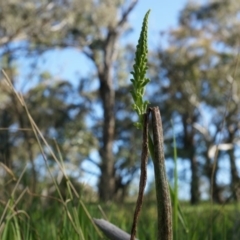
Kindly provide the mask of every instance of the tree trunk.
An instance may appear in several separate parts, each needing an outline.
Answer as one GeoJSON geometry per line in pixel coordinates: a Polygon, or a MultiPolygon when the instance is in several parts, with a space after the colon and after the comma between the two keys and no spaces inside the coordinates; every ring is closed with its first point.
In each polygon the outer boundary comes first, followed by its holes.
{"type": "Polygon", "coordinates": [[[7,166],[8,168],[12,169],[12,163],[10,155],[10,148],[9,135],[9,131],[8,129],[11,122],[9,114],[6,110],[3,110],[1,114],[1,119],[0,124],[1,122],[1,127],[4,128],[0,133],[0,162],[1,162],[7,166]]]}
{"type": "Polygon", "coordinates": [[[104,42],[102,43],[103,47],[103,58],[102,62],[95,61],[98,70],[98,74],[100,85],[99,92],[100,98],[102,102],[103,112],[103,124],[102,141],[102,145],[99,150],[100,155],[102,160],[100,165],[101,175],[99,181],[99,196],[100,200],[105,201],[112,200],[114,196],[115,190],[115,171],[113,153],[113,147],[115,127],[115,115],[114,111],[115,101],[115,92],[113,84],[113,75],[112,73],[113,69],[113,65],[115,58],[115,45],[118,37],[118,33],[113,30],[109,30],[108,36],[104,42]]]}
{"type": "Polygon", "coordinates": [[[234,149],[232,149],[228,151],[229,158],[230,162],[231,180],[231,184],[230,182],[232,194],[233,200],[237,201],[238,199],[239,201],[239,197],[237,193],[238,192],[237,189],[239,189],[240,185],[239,187],[239,182],[240,178],[239,177],[235,160],[234,151],[234,149]]]}
{"type": "Polygon", "coordinates": [[[103,76],[100,76],[100,96],[102,101],[104,113],[103,127],[102,146],[99,150],[102,161],[100,168],[101,170],[101,176],[99,182],[99,194],[100,200],[105,201],[112,200],[115,190],[115,177],[114,162],[112,149],[113,149],[115,122],[114,106],[115,102],[115,93],[112,85],[112,80],[108,75],[105,79],[103,76]]]}
{"type": "Polygon", "coordinates": [[[219,159],[217,159],[215,163],[216,164],[215,167],[212,163],[211,167],[211,171],[209,176],[210,178],[210,187],[212,196],[211,197],[214,203],[222,204],[224,201],[222,193],[222,187],[217,184],[217,177],[219,166],[218,161],[219,163],[219,159]]]}
{"type": "Polygon", "coordinates": [[[105,39],[98,39],[89,46],[91,53],[85,52],[85,53],[94,63],[97,69],[100,84],[99,93],[103,108],[103,128],[101,146],[99,150],[101,158],[101,162],[100,166],[101,174],[98,185],[99,189],[98,188],[100,200],[105,201],[112,200],[116,192],[116,180],[115,161],[113,157],[113,148],[115,125],[115,115],[114,111],[115,103],[115,91],[113,81],[113,64],[116,58],[116,52],[117,48],[116,45],[119,37],[124,30],[124,25],[126,24],[128,15],[133,9],[137,3],[137,1],[132,1],[126,10],[123,12],[121,17],[116,26],[117,27],[109,27],[107,35],[105,39]]]}
{"type": "MultiPolygon", "coordinates": [[[[206,159],[205,172],[209,182],[210,190],[210,198],[216,203],[223,203],[224,200],[222,194],[222,187],[217,184],[217,177],[219,166],[218,161],[219,163],[219,155],[217,155],[217,160],[212,159],[212,161],[208,156],[207,150],[206,153],[206,159]],[[215,167],[214,165],[215,163],[215,167]],[[214,174],[213,172],[214,170],[214,174]]],[[[209,146],[210,148],[210,145],[209,146]]]]}
{"type": "Polygon", "coordinates": [[[191,180],[190,192],[191,194],[191,204],[196,204],[198,203],[200,199],[199,184],[199,178],[197,160],[196,161],[195,150],[194,136],[193,121],[194,123],[193,117],[192,117],[187,114],[184,114],[182,120],[183,120],[184,136],[184,143],[185,149],[188,154],[190,162],[191,172],[192,173],[191,180]]]}
{"type": "Polygon", "coordinates": [[[197,204],[199,201],[200,196],[199,189],[199,183],[198,168],[196,159],[194,155],[193,154],[190,158],[191,170],[192,174],[191,181],[191,204],[197,204]]]}

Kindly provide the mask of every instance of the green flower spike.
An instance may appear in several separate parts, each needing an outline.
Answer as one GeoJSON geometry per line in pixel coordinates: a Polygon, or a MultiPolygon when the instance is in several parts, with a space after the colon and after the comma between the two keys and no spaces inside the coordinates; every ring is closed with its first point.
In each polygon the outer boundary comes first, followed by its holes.
{"type": "Polygon", "coordinates": [[[130,73],[133,75],[133,79],[131,79],[131,81],[133,85],[133,89],[131,90],[131,94],[133,98],[134,101],[133,108],[137,113],[139,117],[139,121],[134,125],[138,128],[142,128],[142,123],[143,119],[142,116],[145,112],[146,114],[147,107],[149,103],[148,101],[144,101],[143,98],[145,87],[148,83],[150,81],[149,79],[145,77],[147,69],[147,55],[148,51],[147,44],[147,36],[148,22],[148,18],[150,11],[150,9],[146,14],[144,18],[140,36],[138,42],[136,49],[135,58],[135,63],[133,66],[133,71],[130,73]]]}

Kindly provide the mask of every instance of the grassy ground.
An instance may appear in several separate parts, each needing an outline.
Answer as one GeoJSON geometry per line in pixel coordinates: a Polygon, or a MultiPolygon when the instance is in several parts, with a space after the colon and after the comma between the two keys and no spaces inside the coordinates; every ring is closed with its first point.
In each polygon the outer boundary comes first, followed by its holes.
{"type": "MultiPolygon", "coordinates": [[[[95,228],[87,214],[89,213],[92,217],[99,218],[105,218],[126,231],[130,232],[132,221],[132,217],[134,210],[134,203],[114,204],[107,204],[89,203],[85,205],[88,211],[84,210],[84,205],[70,202],[65,205],[57,202],[51,202],[48,206],[44,206],[37,200],[29,207],[24,210],[24,205],[20,208],[21,204],[18,205],[18,208],[12,209],[10,207],[4,215],[4,209],[2,204],[0,210],[1,216],[5,217],[1,219],[0,232],[0,239],[4,240],[37,239],[45,240],[60,239],[94,239],[103,239],[95,228]]],[[[240,205],[230,205],[222,206],[218,205],[202,204],[198,206],[191,206],[184,204],[182,208],[187,225],[187,230],[180,224],[177,235],[178,239],[190,240],[205,239],[219,240],[226,239],[240,239],[240,205]]],[[[138,238],[144,240],[156,239],[156,217],[157,219],[155,202],[147,202],[145,201],[138,225],[138,238]]]]}
{"type": "MultiPolygon", "coordinates": [[[[182,207],[183,212],[187,225],[187,230],[180,224],[177,236],[179,240],[185,240],[189,239],[194,240],[201,239],[212,239],[216,240],[229,239],[240,239],[240,205],[230,205],[224,206],[216,205],[212,206],[209,204],[201,204],[198,206],[192,206],[186,205],[182,207]]],[[[154,202],[148,203],[145,202],[142,213],[140,218],[138,230],[138,235],[140,239],[156,239],[156,217],[157,219],[156,210],[156,205],[154,202]]],[[[129,231],[131,224],[131,212],[133,212],[134,205],[130,204],[125,204],[120,207],[115,205],[110,207],[106,211],[111,218],[111,221],[125,229],[129,231]]]]}

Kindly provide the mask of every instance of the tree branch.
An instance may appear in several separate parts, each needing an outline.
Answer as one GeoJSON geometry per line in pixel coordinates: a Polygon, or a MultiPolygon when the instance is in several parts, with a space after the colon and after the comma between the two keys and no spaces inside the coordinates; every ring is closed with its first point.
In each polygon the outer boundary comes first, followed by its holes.
{"type": "MultiPolygon", "coordinates": [[[[106,237],[110,240],[128,240],[130,239],[130,235],[119,228],[111,223],[102,219],[93,219],[93,220],[98,227],[99,227],[106,237]]],[[[139,239],[134,239],[137,240],[139,239]]]]}
{"type": "Polygon", "coordinates": [[[120,27],[125,23],[129,14],[134,8],[138,2],[138,0],[133,0],[130,5],[127,9],[123,14],[121,20],[118,22],[117,26],[120,27]]]}

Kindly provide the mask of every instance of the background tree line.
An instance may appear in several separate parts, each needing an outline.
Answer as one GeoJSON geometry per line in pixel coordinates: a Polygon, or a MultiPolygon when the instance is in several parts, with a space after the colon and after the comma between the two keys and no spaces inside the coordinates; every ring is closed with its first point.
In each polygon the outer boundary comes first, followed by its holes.
{"type": "MultiPolygon", "coordinates": [[[[122,37],[131,30],[128,18],[138,1],[109,0],[95,1],[84,0],[58,1],[0,1],[0,43],[1,65],[19,91],[19,85],[26,86],[21,92],[33,117],[42,133],[57,153],[56,143],[60,149],[62,158],[72,172],[72,177],[79,178],[83,171],[92,172],[88,169],[82,169],[82,163],[88,161],[99,169],[98,180],[98,193],[100,200],[123,200],[128,194],[129,185],[138,173],[141,145],[141,134],[133,125],[134,114],[131,105],[129,73],[132,69],[135,46],[128,44],[121,44],[122,37]],[[80,52],[92,62],[94,68],[87,78],[76,78],[77,87],[67,79],[54,76],[49,72],[38,72],[38,60],[44,54],[60,48],[65,49],[70,48],[80,52]],[[19,81],[22,69],[18,68],[21,61],[26,61],[30,70],[26,79],[19,81]],[[98,151],[100,161],[91,158],[91,151],[98,151]]],[[[160,106],[164,126],[167,161],[172,161],[172,120],[176,130],[177,149],[179,159],[189,162],[191,174],[190,189],[191,203],[195,204],[200,201],[202,181],[208,182],[210,196],[217,203],[228,199],[239,200],[238,146],[239,132],[239,70],[238,66],[239,32],[239,1],[220,1],[211,1],[204,5],[189,3],[180,12],[177,27],[165,33],[169,41],[168,47],[160,47],[149,53],[149,76],[151,81],[147,96],[151,103],[160,106]],[[226,160],[229,166],[230,186],[221,185],[221,165],[226,166],[226,160]]],[[[0,161],[16,174],[20,174],[24,165],[28,163],[28,170],[23,184],[30,185],[31,191],[35,193],[40,192],[47,185],[44,167],[39,165],[41,153],[23,108],[1,79],[0,84],[0,161]]],[[[1,188],[11,187],[11,177],[7,171],[2,170],[1,188]]],[[[54,170],[55,164],[49,155],[48,161],[54,170]]],[[[9,193],[5,190],[2,197],[9,193]]]]}

